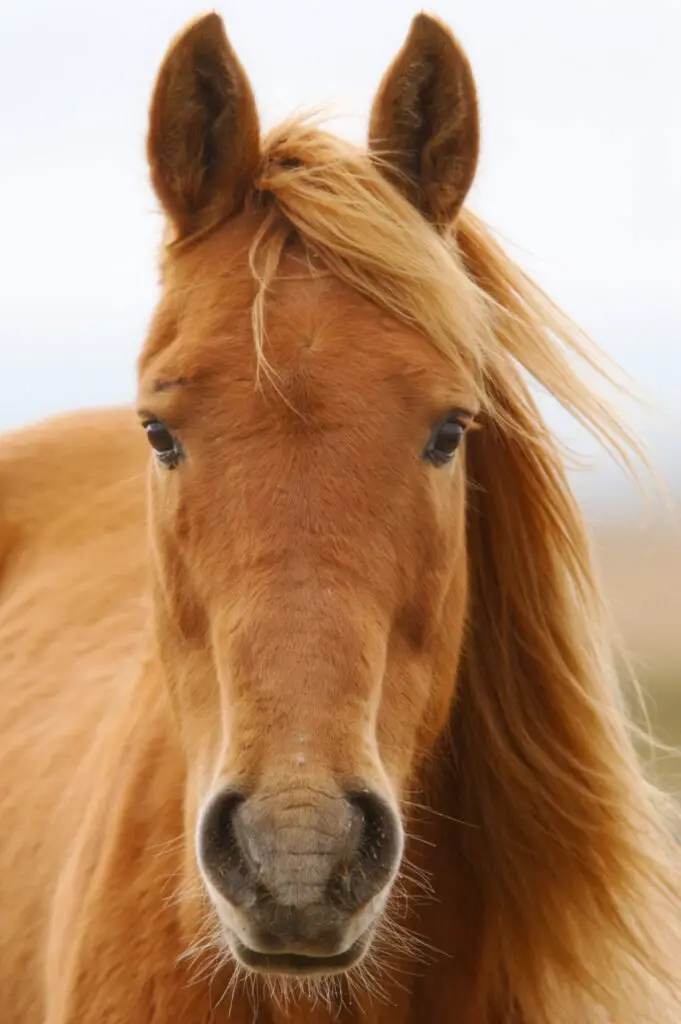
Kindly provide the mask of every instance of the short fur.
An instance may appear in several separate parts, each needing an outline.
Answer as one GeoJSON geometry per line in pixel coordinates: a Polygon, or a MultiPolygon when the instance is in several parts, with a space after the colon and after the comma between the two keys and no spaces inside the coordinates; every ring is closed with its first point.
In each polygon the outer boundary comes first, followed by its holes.
{"type": "MultiPolygon", "coordinates": [[[[187,462],[170,474],[150,465],[142,433],[129,410],[77,413],[4,437],[0,464],[0,647],[2,658],[0,993],[5,1024],[284,1023],[451,1024],[676,1024],[681,1006],[681,891],[675,809],[645,778],[617,679],[587,536],[559,455],[528,388],[525,371],[625,459],[632,443],[605,405],[576,375],[568,355],[594,362],[587,344],[466,208],[459,214],[477,157],[477,126],[454,130],[432,96],[409,116],[425,119],[411,149],[454,132],[465,167],[442,180],[440,163],[375,155],[386,138],[403,145],[401,93],[405,62],[436,59],[434,82],[468,82],[466,59],[443,27],[421,16],[377,99],[369,155],[296,120],[256,144],[253,94],[215,16],[183,34],[163,65],[152,108],[149,148],[153,179],[171,227],[163,259],[163,295],[140,360],[140,406],[160,414],[183,439],[187,462]],[[197,870],[193,838],[198,810],[216,778],[257,778],[275,794],[287,784],[294,732],[309,727],[308,781],[363,770],[395,795],[409,837],[403,867],[368,961],[345,978],[293,984],[246,976],[230,959],[197,870]],[[452,471],[425,468],[416,446],[443,400],[455,392],[476,406],[481,429],[470,433],[452,471]]],[[[474,116],[473,93],[465,86],[464,117],[474,116]]]]}

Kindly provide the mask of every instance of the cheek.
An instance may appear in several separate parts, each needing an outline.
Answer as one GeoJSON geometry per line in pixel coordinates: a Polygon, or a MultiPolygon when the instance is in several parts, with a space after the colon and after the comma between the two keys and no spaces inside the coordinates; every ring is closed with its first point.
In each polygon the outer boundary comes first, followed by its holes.
{"type": "Polygon", "coordinates": [[[442,611],[437,622],[428,629],[426,640],[418,649],[405,634],[394,636],[383,682],[377,731],[382,760],[393,782],[398,790],[417,769],[447,725],[454,696],[466,620],[467,576],[464,558],[441,603],[442,611]]]}
{"type": "Polygon", "coordinates": [[[158,627],[167,643],[172,644],[186,643],[198,646],[205,644],[208,634],[208,621],[205,610],[205,603],[200,598],[191,564],[196,562],[189,543],[182,535],[180,516],[177,511],[152,505],[150,516],[151,564],[154,593],[154,605],[157,610],[158,627]]]}
{"type": "Polygon", "coordinates": [[[233,537],[244,535],[234,526],[231,505],[223,493],[211,500],[209,484],[197,472],[192,459],[176,472],[161,471],[153,475],[150,506],[150,515],[154,574],[159,581],[168,610],[179,635],[191,643],[207,643],[209,639],[209,610],[215,598],[224,588],[226,580],[234,576],[235,562],[242,553],[240,545],[234,542],[233,537]]]}
{"type": "Polygon", "coordinates": [[[464,500],[456,482],[452,482],[448,502],[442,501],[442,508],[431,505],[423,527],[417,570],[408,574],[409,593],[405,593],[393,626],[378,725],[379,741],[384,762],[393,779],[402,782],[415,770],[446,726],[454,693],[467,613],[468,581],[464,500]]]}
{"type": "Polygon", "coordinates": [[[438,628],[434,638],[430,671],[430,689],[427,714],[424,721],[423,738],[426,746],[430,747],[447,723],[456,686],[456,682],[466,626],[468,598],[468,572],[464,545],[462,551],[457,570],[452,579],[443,604],[438,628]]]}
{"type": "Polygon", "coordinates": [[[152,585],[155,630],[159,655],[163,666],[164,680],[183,738],[183,743],[193,762],[206,742],[216,745],[221,729],[221,713],[219,684],[213,654],[210,620],[207,609],[194,584],[194,577],[189,567],[186,547],[160,515],[156,513],[151,527],[152,585]]]}
{"type": "Polygon", "coordinates": [[[429,493],[422,496],[412,521],[409,540],[406,536],[397,549],[402,552],[402,589],[394,630],[408,641],[415,653],[429,655],[465,615],[467,584],[465,478],[462,466],[455,475],[445,471],[433,472],[429,480],[429,493]]]}
{"type": "Polygon", "coordinates": [[[447,723],[455,688],[468,611],[468,564],[466,544],[466,515],[464,494],[460,491],[456,496],[456,511],[450,512],[451,518],[441,535],[440,571],[437,608],[434,609],[428,656],[428,670],[430,685],[427,710],[423,728],[423,741],[427,747],[431,745],[447,723]]]}
{"type": "Polygon", "coordinates": [[[203,631],[192,636],[183,631],[177,609],[169,604],[167,591],[155,601],[155,628],[159,655],[163,668],[164,684],[170,698],[187,749],[194,752],[207,736],[220,733],[221,721],[220,690],[212,648],[203,631]]]}

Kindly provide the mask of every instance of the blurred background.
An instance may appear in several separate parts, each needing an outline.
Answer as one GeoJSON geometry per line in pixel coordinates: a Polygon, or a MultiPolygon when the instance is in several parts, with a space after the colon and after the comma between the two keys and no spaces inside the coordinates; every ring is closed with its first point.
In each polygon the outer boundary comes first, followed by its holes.
{"type": "MultiPolygon", "coordinates": [[[[586,457],[572,480],[591,524],[616,620],[637,664],[657,733],[668,742],[681,744],[681,531],[678,512],[681,489],[681,79],[678,68],[681,10],[680,0],[456,0],[435,0],[431,10],[452,26],[468,53],[477,77],[483,122],[482,160],[470,204],[491,223],[515,257],[630,375],[646,404],[621,403],[622,413],[644,441],[669,493],[666,502],[654,494],[647,503],[551,402],[546,402],[546,416],[565,442],[586,457]]],[[[0,431],[69,408],[133,400],[134,363],[156,295],[155,259],[161,224],[147,181],[144,153],[145,118],[154,76],[170,39],[187,21],[204,11],[198,0],[1,0],[0,22],[0,431]]],[[[251,78],[266,129],[291,112],[324,106],[335,130],[358,141],[364,137],[369,106],[378,81],[404,39],[418,0],[226,0],[218,6],[234,44],[251,78]]],[[[681,763],[670,756],[657,765],[667,784],[681,789],[681,763]]]]}

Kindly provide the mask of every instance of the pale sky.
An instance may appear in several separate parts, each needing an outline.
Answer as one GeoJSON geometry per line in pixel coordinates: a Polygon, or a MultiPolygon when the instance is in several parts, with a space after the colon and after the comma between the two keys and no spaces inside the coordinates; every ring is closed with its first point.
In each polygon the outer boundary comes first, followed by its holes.
{"type": "MultiPolygon", "coordinates": [[[[512,244],[514,254],[660,404],[661,414],[631,413],[664,467],[681,468],[681,76],[679,72],[680,0],[441,0],[427,9],[445,20],[463,43],[477,76],[482,112],[483,156],[471,203],[512,244]]],[[[146,113],[154,76],[171,37],[189,20],[209,8],[183,0],[0,0],[0,429],[73,406],[132,400],[134,392],[134,363],[156,295],[155,254],[161,224],[143,162],[146,113]]],[[[253,84],[265,128],[295,110],[320,107],[349,115],[333,123],[340,133],[362,140],[371,99],[383,72],[401,44],[418,5],[411,0],[228,0],[217,7],[253,84]]],[[[572,437],[562,418],[549,413],[560,430],[572,437]]]]}

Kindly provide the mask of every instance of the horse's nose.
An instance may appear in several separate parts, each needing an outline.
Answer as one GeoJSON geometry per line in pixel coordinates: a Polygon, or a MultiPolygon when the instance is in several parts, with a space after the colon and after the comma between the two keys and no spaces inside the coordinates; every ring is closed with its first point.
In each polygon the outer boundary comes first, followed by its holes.
{"type": "Polygon", "coordinates": [[[342,949],[350,920],[388,885],[395,871],[401,854],[402,836],[400,822],[385,800],[367,787],[331,795],[300,787],[249,796],[226,790],[214,796],[202,817],[199,839],[201,865],[213,889],[237,911],[254,945],[262,952],[298,952],[323,956],[342,949]]]}

